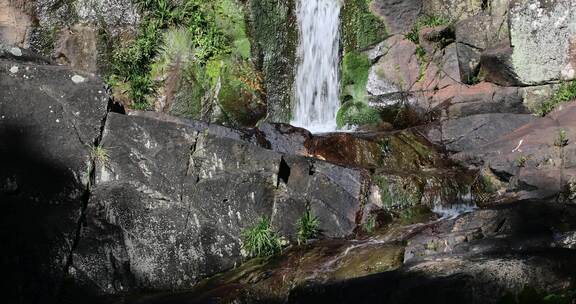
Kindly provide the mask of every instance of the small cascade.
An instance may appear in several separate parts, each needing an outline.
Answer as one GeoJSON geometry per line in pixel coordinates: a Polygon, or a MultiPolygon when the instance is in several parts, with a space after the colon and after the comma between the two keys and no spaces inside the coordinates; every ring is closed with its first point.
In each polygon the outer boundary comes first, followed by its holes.
{"type": "Polygon", "coordinates": [[[339,17],[342,4],[340,0],[298,0],[297,9],[297,17],[299,26],[300,40],[298,48],[298,56],[299,60],[295,82],[295,105],[293,111],[292,125],[305,128],[314,133],[336,131],[336,115],[340,105],[339,98],[339,43],[340,39],[339,26],[339,17]]]}

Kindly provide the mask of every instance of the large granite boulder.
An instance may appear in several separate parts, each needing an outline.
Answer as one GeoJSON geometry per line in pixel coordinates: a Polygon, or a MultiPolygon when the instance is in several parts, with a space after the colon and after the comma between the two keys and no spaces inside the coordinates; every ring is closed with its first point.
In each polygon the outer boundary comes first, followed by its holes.
{"type": "Polygon", "coordinates": [[[576,30],[576,4],[570,1],[521,0],[523,1],[511,1],[508,14],[509,23],[510,40],[491,47],[482,54],[481,64],[485,74],[490,81],[504,85],[535,85],[564,80],[571,80],[575,78],[574,55],[573,47],[576,30]],[[537,54],[547,54],[541,57],[537,54]]]}
{"type": "MultiPolygon", "coordinates": [[[[91,171],[92,146],[98,141],[103,120],[107,111],[108,97],[103,83],[97,78],[81,74],[64,67],[45,65],[5,58],[0,53],[0,200],[2,207],[0,237],[2,244],[1,266],[6,276],[10,278],[3,286],[3,293],[10,303],[52,303],[59,292],[72,249],[75,244],[79,218],[87,199],[87,192],[91,171]]],[[[21,53],[14,49],[9,57],[18,58],[21,53]]]]}
{"type": "Polygon", "coordinates": [[[320,219],[320,227],[325,237],[343,237],[353,233],[365,193],[364,172],[294,155],[285,155],[239,138],[234,139],[226,133],[181,119],[167,120],[165,115],[128,116],[111,113],[108,117],[101,144],[108,156],[97,163],[96,180],[86,213],[86,224],[83,228],[78,247],[74,253],[71,273],[78,285],[101,294],[119,293],[143,289],[181,289],[190,288],[201,279],[233,267],[243,261],[245,254],[242,250],[241,232],[262,217],[270,218],[275,229],[288,240],[295,240],[297,221],[308,208],[320,219]]]}

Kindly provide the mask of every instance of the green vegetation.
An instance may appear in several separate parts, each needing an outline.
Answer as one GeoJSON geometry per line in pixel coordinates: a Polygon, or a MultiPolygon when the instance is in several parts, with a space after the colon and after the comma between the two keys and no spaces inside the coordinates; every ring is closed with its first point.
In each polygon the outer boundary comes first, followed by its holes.
{"type": "Polygon", "coordinates": [[[381,200],[384,208],[390,211],[395,210],[403,210],[418,204],[420,201],[421,192],[417,185],[410,180],[403,180],[401,177],[398,181],[389,180],[389,178],[385,176],[374,176],[373,181],[379,188],[381,200]]]}
{"type": "Polygon", "coordinates": [[[384,22],[370,11],[370,4],[373,0],[346,0],[341,14],[342,22],[342,37],[345,53],[364,50],[369,47],[385,39],[388,35],[384,22]]]}
{"type": "Polygon", "coordinates": [[[265,93],[261,84],[261,77],[251,63],[251,45],[248,38],[244,13],[241,5],[235,0],[184,0],[178,3],[167,0],[134,0],[138,5],[142,18],[136,39],[126,47],[118,48],[113,56],[113,70],[108,82],[116,89],[124,92],[128,100],[134,101],[133,107],[137,109],[148,109],[155,98],[155,93],[162,93],[168,106],[174,105],[173,110],[177,114],[202,119],[212,118],[235,124],[251,124],[260,118],[247,117],[238,110],[248,111],[258,108],[265,93]],[[240,104],[233,104],[237,99],[240,104]]]}
{"type": "Polygon", "coordinates": [[[561,84],[557,91],[552,98],[546,102],[542,104],[536,109],[535,113],[540,116],[544,116],[548,114],[554,110],[558,106],[563,103],[565,103],[576,99],[576,81],[572,81],[568,82],[565,82],[561,84]]]}
{"type": "Polygon", "coordinates": [[[409,33],[405,37],[416,44],[419,44],[419,40],[420,30],[425,27],[433,27],[438,26],[445,25],[449,24],[449,20],[442,17],[426,15],[419,18],[409,33]]]}
{"type": "Polygon", "coordinates": [[[564,147],[568,145],[569,141],[567,134],[565,130],[561,129],[558,133],[558,134],[555,140],[554,145],[558,147],[564,147]]]}
{"type": "Polygon", "coordinates": [[[346,126],[357,126],[376,125],[382,122],[380,115],[378,111],[370,107],[367,103],[363,102],[348,101],[344,103],[337,113],[337,117],[336,119],[338,128],[342,128],[346,126]]]}
{"type": "Polygon", "coordinates": [[[369,215],[367,219],[362,226],[363,231],[367,233],[372,233],[375,231],[377,223],[377,216],[372,214],[373,215],[369,215]]]}
{"type": "Polygon", "coordinates": [[[108,152],[104,147],[98,146],[93,146],[91,149],[91,156],[96,163],[102,165],[106,165],[108,164],[110,160],[108,152]]]}
{"type": "Polygon", "coordinates": [[[516,165],[518,168],[522,168],[525,167],[527,161],[527,157],[523,155],[520,155],[516,160],[516,165]]]}
{"type": "Polygon", "coordinates": [[[250,257],[264,257],[273,255],[279,253],[282,248],[280,237],[278,235],[273,229],[269,219],[263,216],[254,226],[248,228],[242,232],[243,248],[250,257]]]}
{"type": "Polygon", "coordinates": [[[307,209],[300,219],[297,221],[298,233],[298,244],[302,244],[307,242],[309,240],[318,238],[320,235],[319,223],[319,219],[315,216],[313,216],[309,207],[307,209]]]}
{"type": "Polygon", "coordinates": [[[351,52],[344,55],[342,62],[342,99],[344,103],[337,113],[337,127],[341,128],[347,125],[354,126],[371,125],[378,124],[382,122],[378,111],[368,106],[366,99],[366,87],[368,80],[369,71],[371,64],[369,58],[364,54],[356,52],[351,52]]]}
{"type": "Polygon", "coordinates": [[[343,102],[352,99],[359,102],[361,101],[365,101],[366,97],[366,86],[368,81],[369,71],[371,64],[367,55],[357,52],[350,52],[345,54],[342,60],[342,80],[341,80],[343,91],[343,102]]]}
{"type": "Polygon", "coordinates": [[[576,178],[574,177],[570,177],[570,178],[565,184],[559,196],[559,201],[562,202],[573,202],[576,198],[576,178]]]}

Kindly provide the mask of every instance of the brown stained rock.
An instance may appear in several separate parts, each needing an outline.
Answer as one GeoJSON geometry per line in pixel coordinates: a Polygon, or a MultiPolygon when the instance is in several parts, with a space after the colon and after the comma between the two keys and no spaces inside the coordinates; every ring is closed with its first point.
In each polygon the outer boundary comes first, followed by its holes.
{"type": "Polygon", "coordinates": [[[91,73],[94,73],[98,70],[97,61],[98,54],[97,49],[97,29],[93,27],[80,24],[76,24],[70,28],[61,31],[55,46],[54,55],[59,63],[68,65],[75,69],[91,73]]]}
{"type": "Polygon", "coordinates": [[[565,104],[562,109],[558,109],[547,117],[535,119],[501,138],[467,152],[458,154],[454,157],[464,160],[472,157],[479,160],[501,176],[512,182],[512,187],[520,192],[520,197],[553,197],[561,191],[575,174],[575,170],[573,158],[575,154],[576,125],[574,119],[576,112],[576,103],[565,104]],[[566,141],[564,146],[559,144],[559,138],[563,130],[566,141]]]}
{"type": "Polygon", "coordinates": [[[381,57],[378,61],[370,70],[367,91],[372,95],[380,95],[402,91],[409,91],[419,79],[419,67],[418,60],[416,56],[416,45],[412,42],[408,40],[402,39],[402,37],[394,36],[391,41],[396,41],[385,55],[381,57]]]}
{"type": "Polygon", "coordinates": [[[25,0],[0,0],[0,41],[10,45],[15,45],[21,47],[25,47],[29,45],[29,38],[33,21],[33,5],[35,4],[31,1],[25,0]]]}
{"type": "Polygon", "coordinates": [[[424,70],[419,73],[421,73],[419,79],[415,84],[411,91],[431,92],[445,88],[449,86],[460,85],[460,75],[455,44],[451,44],[446,47],[429,54],[430,54],[430,59],[421,62],[421,66],[424,70]]]}

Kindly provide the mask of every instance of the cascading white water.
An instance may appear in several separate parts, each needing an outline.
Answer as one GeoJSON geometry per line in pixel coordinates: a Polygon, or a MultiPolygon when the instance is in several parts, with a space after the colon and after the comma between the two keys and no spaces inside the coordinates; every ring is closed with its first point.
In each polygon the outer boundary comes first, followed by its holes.
{"type": "Polygon", "coordinates": [[[299,60],[295,82],[295,105],[291,124],[296,126],[305,128],[314,133],[336,131],[336,116],[339,106],[339,42],[340,38],[339,27],[339,17],[342,4],[340,0],[298,0],[297,11],[297,17],[299,26],[300,40],[298,48],[298,56],[299,60]]]}

